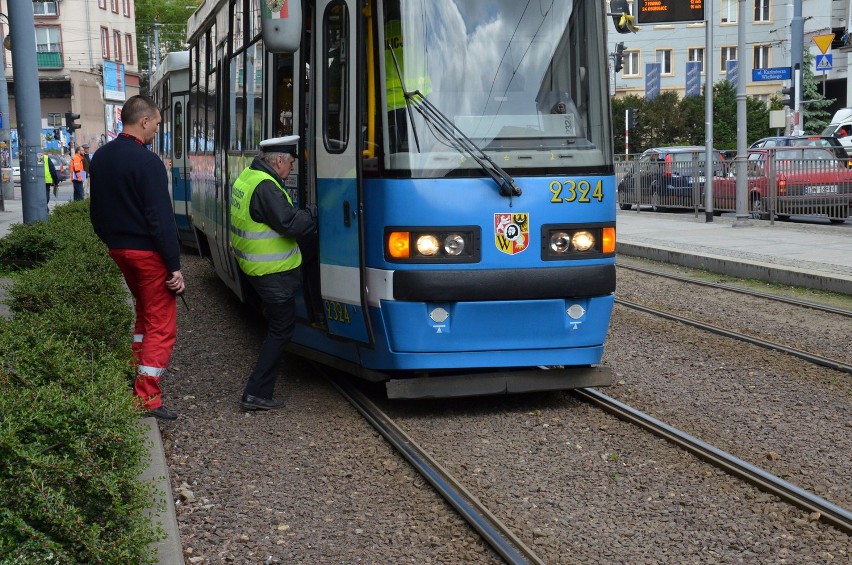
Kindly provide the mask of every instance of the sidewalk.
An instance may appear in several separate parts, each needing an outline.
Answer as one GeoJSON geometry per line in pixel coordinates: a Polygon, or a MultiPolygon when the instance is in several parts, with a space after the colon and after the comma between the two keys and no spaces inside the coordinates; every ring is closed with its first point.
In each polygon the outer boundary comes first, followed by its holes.
{"type": "MultiPolygon", "coordinates": [[[[21,190],[22,186],[17,184],[13,186],[14,199],[3,199],[3,202],[5,211],[0,211],[0,238],[4,237],[9,231],[11,225],[17,223],[23,223],[23,206],[21,190]]],[[[58,204],[62,204],[67,202],[73,200],[73,187],[71,181],[69,180],[59,184],[58,197],[54,197],[51,191],[50,201],[47,206],[52,210],[58,204]]]]}
{"type": "Polygon", "coordinates": [[[765,220],[748,220],[749,226],[733,228],[734,218],[729,216],[715,217],[712,222],[706,222],[703,213],[696,219],[693,213],[655,213],[647,211],[619,211],[617,215],[617,250],[618,254],[638,256],[734,276],[848,294],[852,294],[852,226],[850,222],[840,225],[826,223],[775,222],[774,226],[765,220]]]}

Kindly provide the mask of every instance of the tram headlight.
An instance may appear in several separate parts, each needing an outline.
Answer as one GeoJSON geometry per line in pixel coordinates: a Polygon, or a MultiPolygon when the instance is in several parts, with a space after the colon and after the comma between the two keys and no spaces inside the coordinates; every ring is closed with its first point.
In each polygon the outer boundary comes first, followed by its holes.
{"type": "Polygon", "coordinates": [[[416,246],[417,252],[421,255],[428,257],[434,256],[439,252],[440,246],[438,239],[434,235],[426,234],[427,235],[422,235],[417,238],[416,246]]]}
{"type": "Polygon", "coordinates": [[[542,230],[542,260],[588,259],[597,257],[612,256],[615,251],[615,227],[603,225],[585,225],[581,226],[563,225],[543,225],[542,230]]]}
{"type": "Polygon", "coordinates": [[[579,231],[573,234],[571,241],[572,246],[577,250],[583,252],[587,251],[595,245],[595,236],[587,230],[579,231]]]}
{"type": "Polygon", "coordinates": [[[464,251],[466,246],[464,237],[460,234],[449,234],[444,240],[444,251],[451,256],[460,256],[464,251]]]}
{"type": "Polygon", "coordinates": [[[433,263],[447,262],[452,263],[471,263],[480,261],[480,253],[479,236],[480,230],[478,226],[470,226],[462,228],[385,228],[385,259],[392,262],[433,263]]]}
{"type": "Polygon", "coordinates": [[[571,244],[571,238],[569,234],[563,231],[559,231],[552,234],[550,238],[550,246],[551,250],[557,253],[562,253],[567,252],[571,244]]]}

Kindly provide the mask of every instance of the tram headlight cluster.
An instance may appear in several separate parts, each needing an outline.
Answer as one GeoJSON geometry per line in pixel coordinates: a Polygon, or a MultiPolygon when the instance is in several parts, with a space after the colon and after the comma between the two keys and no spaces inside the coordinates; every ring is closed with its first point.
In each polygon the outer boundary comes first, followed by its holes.
{"type": "Polygon", "coordinates": [[[542,255],[545,260],[570,259],[590,258],[598,256],[610,255],[615,252],[615,228],[611,226],[550,226],[543,226],[542,255]]]}
{"type": "Polygon", "coordinates": [[[385,231],[385,255],[387,260],[397,262],[474,262],[478,260],[478,228],[472,227],[467,227],[456,229],[443,228],[426,228],[408,229],[390,228],[385,231]]]}

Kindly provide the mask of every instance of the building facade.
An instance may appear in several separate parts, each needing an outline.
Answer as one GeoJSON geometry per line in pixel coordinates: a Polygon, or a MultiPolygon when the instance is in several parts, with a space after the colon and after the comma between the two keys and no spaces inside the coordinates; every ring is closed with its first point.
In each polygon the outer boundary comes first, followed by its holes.
{"type": "MultiPolygon", "coordinates": [[[[645,96],[652,92],[675,91],[682,97],[688,94],[700,94],[707,77],[705,64],[712,64],[713,82],[731,78],[732,71],[745,80],[747,94],[768,102],[772,95],[782,99],[781,90],[791,83],[787,80],[753,80],[753,69],[772,69],[791,66],[791,25],[794,13],[793,0],[744,0],[747,14],[745,21],[746,53],[738,53],[739,8],[741,0],[716,0],[704,6],[712,6],[713,53],[707,57],[707,27],[705,22],[680,23],[661,25],[639,25],[638,34],[609,33],[609,53],[615,53],[617,43],[623,42],[623,69],[616,74],[611,68],[613,95],[619,97],[630,95],[645,96]],[[660,67],[648,67],[655,62],[660,67]],[[736,65],[736,72],[728,63],[736,65]]],[[[802,0],[802,12],[804,27],[803,48],[813,55],[814,76],[826,97],[836,99],[836,108],[852,105],[848,99],[850,76],[846,42],[852,0],[802,0]],[[834,33],[835,37],[824,57],[813,38],[834,33]]],[[[631,14],[637,14],[637,0],[629,0],[631,14]]]]}
{"type": "MultiPolygon", "coordinates": [[[[135,8],[133,0],[51,0],[33,2],[43,139],[45,149],[68,151],[71,145],[87,143],[95,147],[108,141],[120,131],[119,110],[127,98],[139,92],[139,76],[136,51],[135,8]],[[65,112],[71,112],[81,115],[77,121],[81,126],[71,138],[65,129],[65,112]]],[[[13,154],[15,150],[14,128],[17,124],[15,97],[29,94],[16,91],[12,56],[10,50],[15,48],[7,42],[2,54],[9,93],[10,122],[13,129],[13,154]]],[[[3,37],[9,38],[9,26],[16,22],[2,21],[3,37]]],[[[8,13],[7,2],[2,2],[0,10],[8,13]]]]}

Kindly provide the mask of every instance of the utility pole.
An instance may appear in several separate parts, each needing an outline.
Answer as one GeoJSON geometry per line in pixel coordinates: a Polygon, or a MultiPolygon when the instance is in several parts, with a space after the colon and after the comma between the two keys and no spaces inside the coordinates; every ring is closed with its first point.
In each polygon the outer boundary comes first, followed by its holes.
{"type": "MultiPolygon", "coordinates": [[[[713,38],[714,6],[713,0],[706,0],[705,5],[706,46],[705,53],[705,156],[706,163],[713,163],[713,147],[714,143],[713,134],[713,100],[714,90],[713,86],[714,52],[713,38]]],[[[705,174],[705,222],[709,223],[713,222],[713,174],[705,174]]]]}
{"type": "MultiPolygon", "coordinates": [[[[11,170],[10,115],[9,111],[8,88],[5,72],[5,49],[2,44],[4,39],[2,26],[0,26],[0,123],[0,158],[0,166],[3,172],[0,176],[0,211],[5,211],[5,200],[14,199],[14,188],[11,170]]],[[[4,15],[0,20],[6,19],[4,15]]]]}
{"type": "Polygon", "coordinates": [[[803,62],[803,45],[804,27],[802,13],[802,0],[793,0],[793,16],[791,22],[791,66],[795,71],[792,78],[795,91],[795,100],[793,110],[794,121],[792,135],[803,135],[803,122],[800,103],[802,90],[801,79],[801,70],[803,62]],[[800,69],[797,73],[795,69],[800,69]]]}
{"type": "Polygon", "coordinates": [[[737,136],[736,177],[736,218],[731,227],[744,227],[753,225],[748,220],[748,187],[747,164],[747,113],[746,74],[744,60],[746,45],[745,30],[747,18],[746,0],[739,0],[738,23],[738,65],[739,69],[736,94],[737,136]]]}
{"type": "Polygon", "coordinates": [[[16,93],[15,99],[19,141],[23,219],[24,223],[33,223],[47,219],[48,214],[43,162],[44,155],[41,144],[41,111],[34,27],[33,4],[31,0],[11,0],[8,2],[11,40],[16,93]]]}

